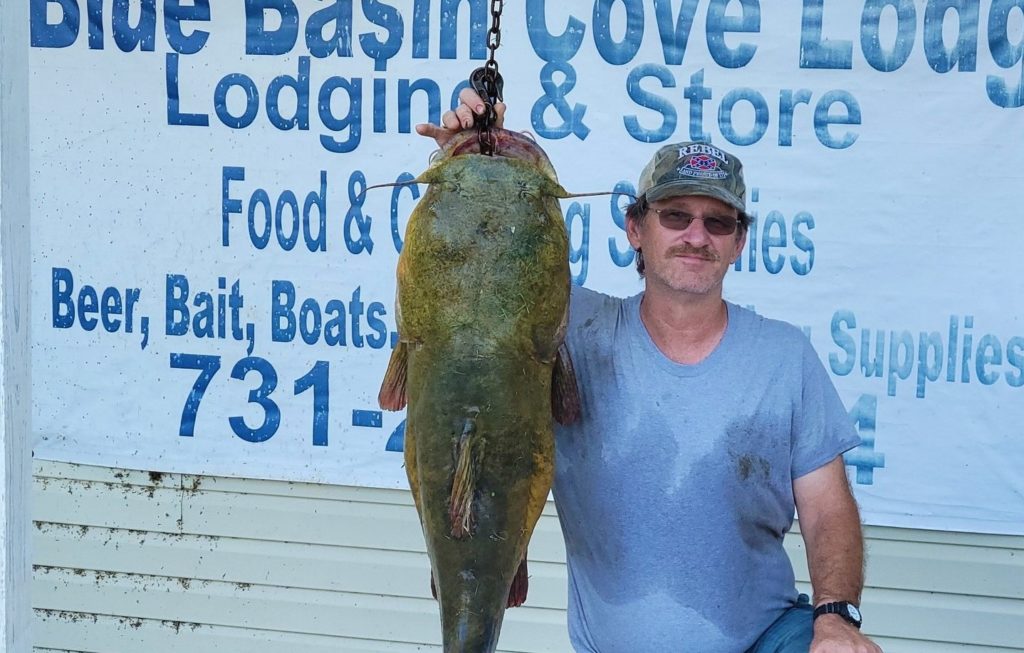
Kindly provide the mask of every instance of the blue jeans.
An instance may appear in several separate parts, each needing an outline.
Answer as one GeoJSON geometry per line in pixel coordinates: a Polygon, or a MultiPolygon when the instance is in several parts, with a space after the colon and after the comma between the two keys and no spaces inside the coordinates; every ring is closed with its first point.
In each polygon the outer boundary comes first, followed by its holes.
{"type": "Polygon", "coordinates": [[[813,608],[807,595],[800,594],[796,604],[785,612],[770,626],[746,653],[808,653],[813,635],[813,608]]]}

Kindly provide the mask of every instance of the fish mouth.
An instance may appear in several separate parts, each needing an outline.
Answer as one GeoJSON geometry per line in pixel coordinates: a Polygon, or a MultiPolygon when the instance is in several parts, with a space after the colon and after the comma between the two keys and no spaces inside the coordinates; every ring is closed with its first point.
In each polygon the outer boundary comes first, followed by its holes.
{"type": "MultiPolygon", "coordinates": [[[[491,128],[491,133],[494,143],[494,156],[522,160],[540,167],[546,171],[554,172],[550,161],[545,153],[531,135],[499,128],[491,128]]],[[[442,149],[439,156],[450,157],[469,154],[480,154],[479,132],[474,129],[468,129],[460,132],[451,138],[442,149]]]]}

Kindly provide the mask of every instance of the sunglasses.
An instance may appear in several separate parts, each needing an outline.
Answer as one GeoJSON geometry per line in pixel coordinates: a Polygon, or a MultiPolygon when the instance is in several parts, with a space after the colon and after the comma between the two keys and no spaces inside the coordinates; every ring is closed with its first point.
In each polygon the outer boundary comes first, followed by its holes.
{"type": "Polygon", "coordinates": [[[698,218],[683,211],[672,209],[660,209],[651,207],[650,210],[656,213],[663,228],[671,230],[684,230],[688,228],[694,219],[702,220],[704,227],[710,234],[721,236],[733,234],[737,228],[738,218],[730,216],[710,216],[698,218]]]}

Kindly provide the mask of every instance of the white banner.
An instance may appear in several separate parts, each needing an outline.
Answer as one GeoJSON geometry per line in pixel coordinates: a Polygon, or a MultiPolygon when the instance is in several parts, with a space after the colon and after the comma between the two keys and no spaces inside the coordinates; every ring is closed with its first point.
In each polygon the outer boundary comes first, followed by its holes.
{"type": "MultiPolygon", "coordinates": [[[[414,134],[414,123],[438,120],[472,70],[486,60],[489,0],[116,0],[30,0],[34,423],[37,457],[129,468],[405,488],[401,449],[404,415],[379,411],[375,398],[395,335],[394,271],[405,225],[423,187],[362,191],[368,185],[406,180],[425,169],[433,143],[414,134]]],[[[1024,534],[1024,324],[1021,192],[1024,173],[1024,0],[711,1],[683,0],[507,1],[497,59],[506,84],[507,127],[534,132],[570,191],[633,191],[640,169],[661,143],[707,139],[745,161],[749,209],[756,217],[746,252],[726,278],[726,298],[805,328],[839,389],[864,442],[846,458],[868,524],[1024,534]]],[[[575,282],[619,296],[639,292],[619,197],[563,201],[575,282]]]]}

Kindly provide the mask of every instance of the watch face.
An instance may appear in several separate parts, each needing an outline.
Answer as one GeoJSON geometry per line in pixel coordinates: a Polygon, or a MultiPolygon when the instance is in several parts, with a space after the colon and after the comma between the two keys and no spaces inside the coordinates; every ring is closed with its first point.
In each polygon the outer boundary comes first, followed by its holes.
{"type": "Polygon", "coordinates": [[[861,615],[857,607],[851,604],[847,604],[848,614],[855,620],[859,622],[862,620],[861,615]]]}

